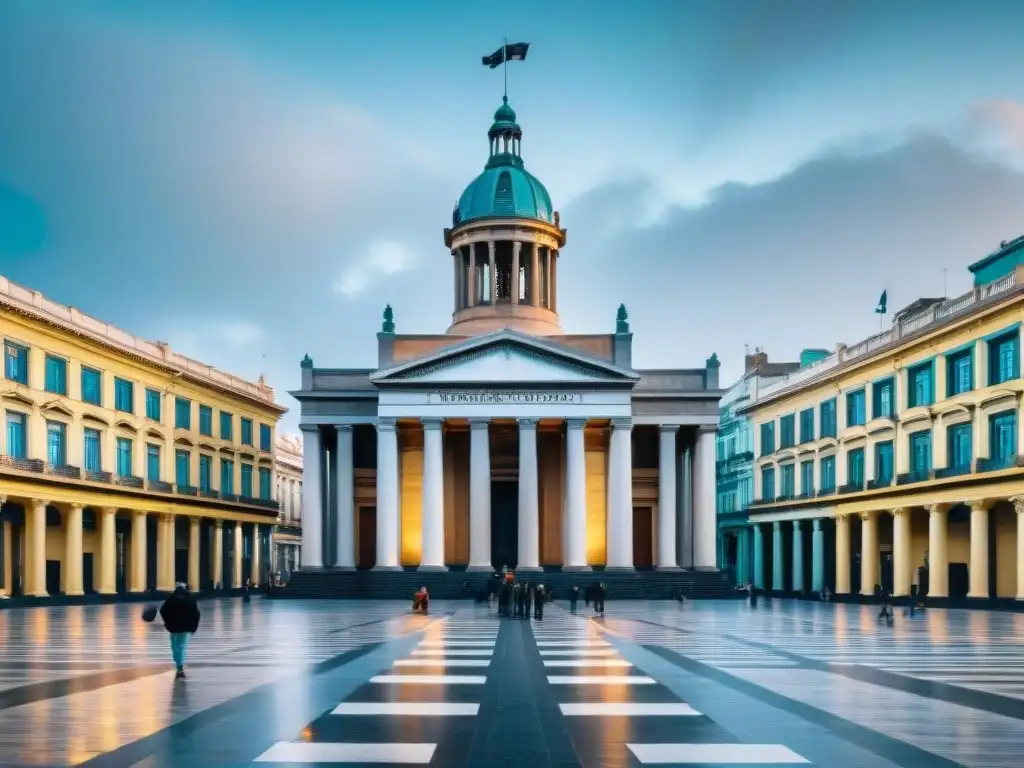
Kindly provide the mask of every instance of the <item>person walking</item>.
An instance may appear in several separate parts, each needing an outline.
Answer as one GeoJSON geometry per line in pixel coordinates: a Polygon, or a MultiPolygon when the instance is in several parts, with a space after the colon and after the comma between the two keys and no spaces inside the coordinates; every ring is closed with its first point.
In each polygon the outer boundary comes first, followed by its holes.
{"type": "Polygon", "coordinates": [[[603,616],[604,614],[606,594],[607,594],[604,583],[602,582],[596,587],[594,595],[594,609],[596,614],[603,616]]]}
{"type": "Polygon", "coordinates": [[[200,620],[200,612],[193,596],[188,593],[186,585],[179,582],[161,606],[159,613],[169,634],[172,657],[176,667],[176,680],[185,678],[184,666],[190,637],[197,631],[200,620]]]}
{"type": "Polygon", "coordinates": [[[575,613],[577,610],[578,601],[579,597],[579,586],[573,586],[569,596],[570,606],[570,610],[575,613]]]}
{"type": "Polygon", "coordinates": [[[534,606],[534,619],[538,621],[543,620],[543,616],[545,599],[545,589],[543,585],[537,585],[534,606]]]}

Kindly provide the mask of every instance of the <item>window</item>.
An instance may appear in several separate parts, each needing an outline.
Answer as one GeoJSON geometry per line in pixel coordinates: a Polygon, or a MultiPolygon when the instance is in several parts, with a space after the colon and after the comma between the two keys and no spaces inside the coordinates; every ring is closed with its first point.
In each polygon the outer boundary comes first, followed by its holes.
{"type": "Polygon", "coordinates": [[[223,494],[233,494],[233,460],[221,459],[221,480],[220,489],[223,494]]]}
{"type": "Polygon", "coordinates": [[[212,457],[201,454],[199,458],[199,486],[201,491],[211,491],[212,467],[212,457]]]}
{"type": "Polygon", "coordinates": [[[243,463],[241,466],[241,480],[239,494],[244,497],[252,498],[253,482],[253,469],[252,465],[243,463]]]}
{"type": "Polygon", "coordinates": [[[866,423],[865,394],[864,388],[846,395],[847,417],[847,427],[862,425],[866,423]]]}
{"type": "Polygon", "coordinates": [[[253,446],[253,423],[251,419],[242,417],[240,420],[241,444],[246,445],[253,446]]]}
{"type": "Polygon", "coordinates": [[[773,467],[768,466],[761,469],[762,491],[762,500],[769,502],[775,500],[775,471],[773,467]]]}
{"type": "Polygon", "coordinates": [[[800,443],[812,442],[815,438],[814,421],[814,408],[809,408],[800,412],[800,443]]]}
{"type": "Polygon", "coordinates": [[[835,456],[828,456],[820,458],[819,465],[819,485],[821,491],[829,492],[835,490],[835,456]]]}
{"type": "Polygon", "coordinates": [[[269,501],[271,498],[271,472],[269,468],[262,467],[258,469],[259,483],[259,500],[269,501]]]}
{"type": "Polygon", "coordinates": [[[132,468],[133,466],[133,444],[131,439],[127,438],[118,437],[116,443],[116,451],[117,469],[116,474],[122,477],[129,477],[133,476],[132,468]]]}
{"type": "Polygon", "coordinates": [[[233,417],[231,413],[222,411],[220,413],[220,438],[226,440],[232,440],[232,421],[233,417]]]}
{"type": "Polygon", "coordinates": [[[947,398],[973,390],[973,349],[968,349],[947,356],[947,398]]]}
{"type": "Polygon", "coordinates": [[[102,404],[102,375],[100,371],[95,369],[82,366],[81,371],[81,399],[83,402],[99,406],[102,404]]]}
{"type": "Polygon", "coordinates": [[[908,408],[931,405],[934,401],[933,361],[928,362],[908,368],[908,408]]]}
{"type": "Polygon", "coordinates": [[[780,467],[781,481],[781,496],[788,498],[792,498],[795,494],[795,468],[794,464],[787,464],[780,467]]]}
{"type": "Polygon", "coordinates": [[[814,492],[814,461],[810,460],[801,463],[801,495],[811,496],[814,492]]]}
{"type": "Polygon", "coordinates": [[[191,429],[191,400],[179,397],[175,401],[175,428],[189,430],[191,429]]]}
{"type": "Polygon", "coordinates": [[[761,439],[760,454],[762,456],[769,455],[775,451],[774,442],[774,421],[764,423],[760,425],[760,435],[761,439]]]}
{"type": "Polygon", "coordinates": [[[47,462],[52,466],[58,467],[66,465],[66,435],[67,429],[64,423],[51,421],[47,421],[47,462]]]}
{"type": "Polygon", "coordinates": [[[28,385],[28,348],[15,344],[11,342],[5,342],[5,378],[24,385],[28,385]]]}
{"type": "Polygon", "coordinates": [[[989,342],[989,386],[999,384],[1019,377],[1019,355],[1018,344],[1019,330],[1015,330],[1011,333],[1005,334],[989,342]]]}
{"type": "Polygon", "coordinates": [[[990,433],[990,449],[989,456],[991,460],[1006,461],[1017,454],[1016,442],[1017,418],[1015,410],[996,414],[990,417],[989,421],[990,433]]]}
{"type": "Polygon", "coordinates": [[[84,428],[84,469],[90,472],[99,472],[102,470],[101,455],[101,434],[99,430],[91,428],[84,428]]]}
{"type": "Polygon", "coordinates": [[[972,445],[972,424],[958,424],[948,428],[948,455],[947,466],[960,470],[966,470],[970,468],[973,454],[972,445]]]}
{"type": "Polygon", "coordinates": [[[67,392],[67,361],[62,358],[51,355],[46,355],[45,360],[45,391],[56,394],[66,396],[67,392]]]}
{"type": "Polygon", "coordinates": [[[147,444],[147,458],[146,479],[150,482],[159,482],[161,479],[161,469],[160,465],[161,455],[161,450],[159,445],[153,444],[147,444]]]}
{"type": "Polygon", "coordinates": [[[820,407],[820,437],[824,438],[828,437],[835,438],[837,434],[836,403],[836,399],[832,399],[822,403],[820,407]]]}
{"type": "Polygon", "coordinates": [[[189,451],[180,449],[175,451],[175,482],[178,487],[186,487],[190,486],[190,463],[191,457],[189,451]]]}
{"type": "Polygon", "coordinates": [[[119,378],[115,378],[114,382],[115,392],[115,409],[119,411],[130,413],[134,413],[134,386],[133,382],[119,378]]]}
{"type": "Polygon", "coordinates": [[[876,484],[881,485],[887,485],[891,483],[893,478],[893,441],[878,442],[875,446],[875,466],[874,471],[876,484]]]}
{"type": "Polygon", "coordinates": [[[926,429],[910,435],[910,455],[912,470],[915,476],[924,479],[932,470],[932,438],[930,429],[926,429]]]}
{"type": "Polygon", "coordinates": [[[272,442],[272,435],[271,426],[264,424],[260,424],[259,430],[260,442],[260,450],[268,452],[272,450],[271,446],[272,442]]]}
{"type": "Polygon", "coordinates": [[[858,488],[863,488],[865,483],[864,474],[864,448],[859,448],[849,451],[847,456],[848,466],[848,485],[858,488]]]}
{"type": "Polygon", "coordinates": [[[212,426],[212,410],[211,406],[199,405],[199,428],[200,434],[212,437],[213,433],[212,426]]]}
{"type": "Polygon", "coordinates": [[[20,459],[26,458],[27,451],[26,446],[26,415],[18,412],[7,411],[7,455],[13,458],[20,459]]]}
{"type": "Polygon", "coordinates": [[[893,401],[893,395],[894,381],[891,377],[875,383],[872,386],[872,418],[890,418],[894,416],[893,401]]]}
{"type": "Polygon", "coordinates": [[[145,391],[145,400],[146,418],[157,422],[161,422],[161,394],[159,391],[147,388],[145,391]]]}
{"type": "Polygon", "coordinates": [[[792,413],[781,418],[780,423],[780,448],[792,447],[795,443],[795,417],[792,413]]]}

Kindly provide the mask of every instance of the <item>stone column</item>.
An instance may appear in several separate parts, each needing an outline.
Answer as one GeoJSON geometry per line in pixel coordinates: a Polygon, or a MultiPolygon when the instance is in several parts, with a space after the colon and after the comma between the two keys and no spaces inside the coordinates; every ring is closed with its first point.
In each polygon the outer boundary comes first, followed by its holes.
{"type": "Polygon", "coordinates": [[[817,518],[812,521],[813,525],[812,540],[812,579],[811,588],[813,593],[819,593],[824,589],[825,583],[824,550],[824,532],[821,527],[821,519],[817,518]]]}
{"type": "Polygon", "coordinates": [[[517,571],[535,571],[540,569],[539,560],[539,491],[537,445],[537,419],[518,419],[519,431],[518,531],[518,561],[517,571]]]}
{"type": "Polygon", "coordinates": [[[25,591],[26,595],[36,597],[45,597],[49,595],[46,589],[46,508],[49,502],[42,499],[32,499],[26,512],[26,586],[25,591]]]}
{"type": "Polygon", "coordinates": [[[491,476],[489,444],[489,419],[470,419],[470,562],[468,570],[488,572],[492,571],[491,554],[491,476]]]}
{"type": "Polygon", "coordinates": [[[303,433],[303,476],[302,517],[301,524],[304,555],[304,568],[323,568],[323,482],[322,475],[323,449],[319,426],[313,425],[300,427],[303,433]]]}
{"type": "Polygon", "coordinates": [[[607,569],[629,570],[633,569],[633,529],[631,436],[632,424],[630,419],[611,419],[612,427],[610,446],[608,492],[607,533],[607,569]]]}
{"type": "Polygon", "coordinates": [[[491,306],[495,305],[497,301],[497,283],[496,266],[495,243],[493,240],[488,242],[489,273],[490,293],[490,302],[491,306]]]}
{"type": "Polygon", "coordinates": [[[586,421],[582,419],[567,419],[566,424],[565,542],[565,563],[562,570],[590,570],[587,560],[586,525],[586,474],[584,433],[586,421]]]}
{"type": "Polygon", "coordinates": [[[106,507],[100,510],[99,526],[100,562],[99,571],[98,590],[99,594],[116,594],[116,508],[106,507]]]}
{"type": "Polygon", "coordinates": [[[189,517],[189,526],[188,565],[188,589],[192,592],[200,592],[200,556],[201,552],[200,535],[200,517],[189,517]]]}
{"type": "Polygon", "coordinates": [[[79,596],[84,594],[83,583],[82,538],[82,522],[83,510],[81,504],[70,504],[65,515],[65,549],[63,561],[64,594],[68,596],[79,596]]]}
{"type": "Polygon", "coordinates": [[[803,569],[802,521],[795,519],[792,523],[793,530],[792,545],[793,558],[792,567],[792,592],[802,594],[804,590],[803,569]]]}
{"type": "Polygon", "coordinates": [[[173,537],[174,533],[173,516],[168,513],[162,513],[159,518],[157,528],[157,591],[174,591],[175,579],[173,559],[174,547],[173,537]]]}
{"type": "Polygon", "coordinates": [[[444,484],[442,420],[438,418],[425,418],[421,420],[424,432],[424,452],[422,496],[422,549],[420,570],[445,570],[444,535],[444,484]]]}
{"type": "Polygon", "coordinates": [[[519,301],[520,275],[520,263],[521,243],[516,240],[513,244],[513,251],[511,275],[510,296],[510,300],[513,305],[517,305],[519,301]]]}
{"type": "Polygon", "coordinates": [[[462,297],[465,292],[462,282],[461,255],[458,249],[451,251],[453,258],[453,278],[454,298],[453,307],[454,311],[459,311],[462,306],[462,297]]]}
{"type": "Polygon", "coordinates": [[[539,245],[534,242],[530,247],[530,256],[531,260],[529,288],[529,292],[530,304],[535,307],[540,307],[540,286],[539,245]]]}
{"type": "Polygon", "coordinates": [[[850,550],[851,544],[850,540],[849,519],[845,514],[835,517],[836,533],[836,569],[835,594],[850,594],[851,590],[850,557],[850,550]]]}
{"type": "Polygon", "coordinates": [[[948,598],[948,528],[947,524],[948,504],[934,504],[927,507],[929,514],[928,582],[928,597],[948,598]]]}
{"type": "Polygon", "coordinates": [[[212,552],[212,566],[214,587],[218,589],[223,589],[223,520],[217,518],[214,522],[214,534],[212,552]]]}
{"type": "Polygon", "coordinates": [[[236,521],[233,530],[233,550],[231,583],[232,589],[240,589],[243,584],[243,558],[244,552],[243,545],[242,526],[241,522],[236,521]]]}
{"type": "Polygon", "coordinates": [[[1017,524],[1016,533],[1017,581],[1017,585],[1016,600],[1024,600],[1024,498],[1018,497],[1012,499],[1016,515],[1017,524]]]}
{"type": "Polygon", "coordinates": [[[658,509],[658,557],[655,566],[660,570],[678,570],[676,555],[676,439],[679,425],[659,425],[659,486],[658,509]]]}
{"type": "Polygon", "coordinates": [[[692,568],[694,564],[693,555],[692,490],[692,451],[690,446],[684,445],[679,455],[678,490],[678,514],[677,537],[679,541],[678,550],[678,563],[683,568],[692,568]]]}
{"type": "Polygon", "coordinates": [[[783,537],[780,521],[773,521],[773,576],[772,593],[780,593],[784,591],[784,566],[783,537]]]}
{"type": "Polygon", "coordinates": [[[250,568],[249,581],[253,587],[259,586],[260,580],[261,548],[260,535],[260,526],[254,523],[253,527],[252,550],[252,555],[250,563],[250,568]]]}
{"type": "Polygon", "coordinates": [[[356,562],[355,547],[354,465],[353,438],[354,434],[353,425],[337,425],[336,429],[337,439],[336,464],[336,481],[337,527],[336,534],[337,556],[336,567],[347,570],[354,570],[356,562]]]}
{"type": "Polygon", "coordinates": [[[147,537],[146,512],[138,510],[132,510],[131,553],[131,570],[129,582],[129,592],[136,593],[145,592],[147,587],[147,537]]]}
{"type": "Polygon", "coordinates": [[[910,510],[906,508],[892,509],[893,521],[893,597],[906,596],[910,595],[911,575],[911,563],[910,559],[911,543],[911,523],[910,510]]]}
{"type": "MultiPolygon", "coordinates": [[[[859,516],[862,522],[861,533],[861,576],[860,595],[865,596],[873,595],[874,587],[879,576],[878,559],[879,551],[877,529],[877,516],[873,513],[864,513],[859,516]]],[[[894,544],[895,542],[895,526],[894,528],[894,544]]]]}
{"type": "Polygon", "coordinates": [[[715,432],[715,428],[701,428],[698,432],[693,473],[694,494],[693,499],[693,532],[694,568],[715,568],[717,563],[715,555],[716,529],[715,432]]]}
{"type": "Polygon", "coordinates": [[[989,587],[988,528],[988,503],[983,501],[971,502],[970,531],[969,598],[990,598],[989,587]]]}
{"type": "Polygon", "coordinates": [[[466,307],[473,307],[476,303],[476,244],[472,242],[469,246],[469,269],[467,281],[467,296],[466,307]]]}
{"type": "MultiPolygon", "coordinates": [[[[399,557],[399,511],[400,507],[397,427],[396,420],[392,418],[380,418],[377,425],[378,440],[377,483],[377,547],[376,570],[400,570],[399,557]]],[[[303,546],[303,560],[308,557],[303,546]]]]}
{"type": "Polygon", "coordinates": [[[762,529],[760,524],[754,522],[753,526],[753,580],[754,586],[763,590],[765,586],[764,557],[764,546],[762,529]]]}

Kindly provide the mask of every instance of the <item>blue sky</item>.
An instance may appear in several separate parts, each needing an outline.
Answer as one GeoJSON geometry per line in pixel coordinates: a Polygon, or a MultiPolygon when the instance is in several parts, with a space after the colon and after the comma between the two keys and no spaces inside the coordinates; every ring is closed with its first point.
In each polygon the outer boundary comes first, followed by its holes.
{"type": "Polygon", "coordinates": [[[884,288],[893,309],[942,290],[945,269],[950,295],[969,288],[966,266],[1024,230],[1024,58],[1017,31],[1024,27],[1024,4],[783,0],[519,3],[507,20],[480,2],[362,4],[309,0],[133,2],[7,0],[0,11],[0,273],[110,322],[244,376],[266,373],[288,407],[304,353],[328,367],[372,365],[382,306],[392,303],[400,332],[442,332],[451,320],[451,261],[440,237],[457,197],[486,160],[486,129],[501,97],[501,74],[478,63],[507,37],[532,43],[528,60],[509,65],[509,96],[523,126],[525,163],[547,186],[569,232],[559,283],[562,323],[569,332],[611,332],[618,303],[629,306],[638,366],[697,366],[717,351],[726,381],[738,377],[745,344],[763,346],[775,360],[794,359],[802,347],[853,343],[879,328],[872,308],[884,288]]]}

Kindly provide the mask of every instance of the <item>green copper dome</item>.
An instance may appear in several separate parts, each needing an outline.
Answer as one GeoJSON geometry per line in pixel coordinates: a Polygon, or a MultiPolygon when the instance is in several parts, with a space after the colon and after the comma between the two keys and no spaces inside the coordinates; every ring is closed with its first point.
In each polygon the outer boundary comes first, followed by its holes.
{"type": "Polygon", "coordinates": [[[544,185],[535,177],[525,170],[520,153],[521,130],[516,121],[516,115],[505,99],[494,115],[494,123],[489,130],[490,156],[483,172],[463,192],[453,212],[453,227],[477,219],[510,217],[535,219],[549,223],[553,222],[553,210],[550,197],[544,185]]]}

